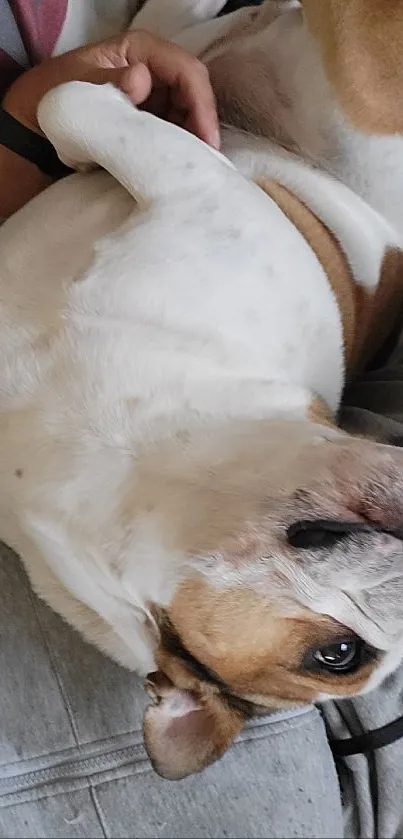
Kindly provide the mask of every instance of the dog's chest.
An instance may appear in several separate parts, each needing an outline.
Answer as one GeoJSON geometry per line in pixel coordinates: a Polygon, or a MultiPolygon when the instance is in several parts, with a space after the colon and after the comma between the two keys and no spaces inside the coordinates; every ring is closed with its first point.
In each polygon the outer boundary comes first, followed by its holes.
{"type": "Polygon", "coordinates": [[[138,214],[131,199],[103,173],[88,177],[89,192],[85,195],[85,179],[60,185],[36,199],[36,212],[26,215],[25,243],[13,260],[24,217],[17,218],[0,232],[0,242],[8,269],[0,277],[0,500],[2,536],[21,551],[16,520],[38,510],[54,510],[97,531],[98,521],[121,495],[127,469],[141,447],[200,421],[272,415],[277,385],[285,384],[295,400],[282,407],[292,413],[304,388],[323,394],[328,403],[337,404],[342,382],[339,315],[323,271],[306,242],[278,208],[257,186],[249,185],[237,176],[233,189],[204,190],[186,201],[138,214]],[[83,500],[90,496],[96,482],[97,502],[91,506],[97,521],[92,522],[83,500]],[[83,238],[79,234],[78,201],[82,215],[83,238]],[[111,185],[106,206],[101,191],[111,185]],[[71,249],[72,232],[76,237],[77,248],[71,249]],[[86,219],[87,198],[91,223],[86,219]],[[99,199],[98,212],[91,211],[99,199]],[[62,220],[72,218],[69,227],[62,220]]]}
{"type": "MultiPolygon", "coordinates": [[[[71,229],[61,229],[62,206],[55,215],[53,229],[48,204],[51,192],[38,201],[27,234],[31,246],[21,250],[14,278],[12,268],[4,277],[1,352],[3,374],[0,380],[1,408],[41,407],[56,423],[109,429],[108,435],[131,435],[140,415],[155,416],[195,410],[214,412],[255,410],[254,398],[245,399],[242,382],[256,383],[256,393],[262,382],[291,380],[324,393],[329,402],[337,402],[340,386],[340,321],[322,270],[310,248],[276,205],[254,186],[244,192],[242,187],[220,194],[207,192],[150,215],[130,215],[131,202],[122,190],[109,195],[109,211],[94,220],[84,248],[69,249],[69,259],[58,260],[54,244],[57,237],[58,253],[71,239],[71,229]],[[35,295],[44,273],[49,287],[37,302],[35,295]],[[319,361],[311,349],[320,341],[324,356],[319,361]],[[107,235],[105,225],[117,228],[107,235]],[[36,252],[32,243],[41,241],[36,252]]],[[[85,217],[85,199],[81,197],[82,212],[85,217]]]]}

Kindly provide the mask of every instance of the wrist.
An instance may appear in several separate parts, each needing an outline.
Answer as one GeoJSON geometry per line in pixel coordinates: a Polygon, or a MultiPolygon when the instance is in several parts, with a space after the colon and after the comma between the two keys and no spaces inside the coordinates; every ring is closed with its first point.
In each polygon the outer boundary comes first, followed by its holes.
{"type": "Polygon", "coordinates": [[[25,72],[20,76],[17,79],[6,92],[1,103],[2,108],[6,111],[23,126],[39,134],[42,134],[36,118],[36,109],[45,91],[41,94],[38,90],[37,75],[37,67],[25,72]]]}
{"type": "Polygon", "coordinates": [[[11,111],[20,114],[19,110],[13,109],[9,110],[0,105],[0,145],[6,148],[26,161],[35,165],[42,174],[54,179],[68,174],[72,171],[61,162],[53,145],[43,134],[36,132],[28,125],[16,117],[11,111]]]}

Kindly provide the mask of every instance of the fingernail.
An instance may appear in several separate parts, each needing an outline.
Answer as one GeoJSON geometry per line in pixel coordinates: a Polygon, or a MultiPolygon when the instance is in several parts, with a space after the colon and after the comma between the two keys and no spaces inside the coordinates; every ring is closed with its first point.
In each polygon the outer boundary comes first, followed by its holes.
{"type": "Polygon", "coordinates": [[[221,145],[221,138],[219,129],[215,129],[212,134],[211,140],[211,144],[215,149],[219,150],[221,145]]]}

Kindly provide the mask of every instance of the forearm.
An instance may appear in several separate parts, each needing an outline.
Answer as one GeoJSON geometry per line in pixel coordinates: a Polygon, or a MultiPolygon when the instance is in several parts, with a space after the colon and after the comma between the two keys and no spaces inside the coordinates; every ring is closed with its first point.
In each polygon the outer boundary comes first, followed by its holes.
{"type": "MultiPolygon", "coordinates": [[[[6,219],[52,183],[54,179],[45,173],[34,163],[11,150],[5,145],[0,144],[0,219],[6,219]]],[[[36,112],[37,104],[49,87],[55,86],[65,79],[66,72],[64,68],[65,57],[62,56],[44,63],[22,74],[6,93],[1,105],[4,109],[22,125],[35,132],[40,130],[36,120],[36,112]]]]}
{"type": "Polygon", "coordinates": [[[52,179],[43,173],[33,164],[1,145],[0,146],[0,219],[7,218],[23,206],[32,198],[52,183],[52,179]]]}
{"type": "MultiPolygon", "coordinates": [[[[85,78],[86,74],[95,75],[90,64],[88,69],[86,63],[87,54],[82,50],[78,50],[45,62],[22,74],[6,93],[2,106],[23,125],[35,131],[39,129],[36,122],[36,105],[47,90],[72,77],[85,78]],[[73,67],[73,73],[69,70],[71,62],[73,67]]],[[[43,172],[33,163],[0,144],[0,220],[7,218],[23,206],[52,183],[54,179],[43,172]]]]}

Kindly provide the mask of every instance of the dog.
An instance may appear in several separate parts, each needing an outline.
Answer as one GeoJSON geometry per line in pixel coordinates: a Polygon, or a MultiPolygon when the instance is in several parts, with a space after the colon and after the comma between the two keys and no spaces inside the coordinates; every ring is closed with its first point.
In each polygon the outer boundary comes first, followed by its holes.
{"type": "Polygon", "coordinates": [[[275,707],[351,695],[373,688],[401,662],[403,650],[403,453],[397,448],[346,434],[336,424],[344,382],[368,361],[391,327],[402,294],[403,226],[401,210],[403,147],[399,77],[403,27],[402,4],[388,0],[319,0],[273,3],[214,19],[224,3],[213,0],[148,0],[132,24],[172,38],[202,57],[208,65],[224,123],[221,154],[184,131],[135,108],[114,87],[71,83],[48,93],[39,106],[39,122],[61,157],[78,172],[51,187],[2,225],[0,239],[0,537],[22,556],[35,591],[91,642],[125,666],[140,672],[153,701],[144,716],[145,743],[156,772],[173,780],[201,770],[224,753],[249,718],[275,707]]]}

